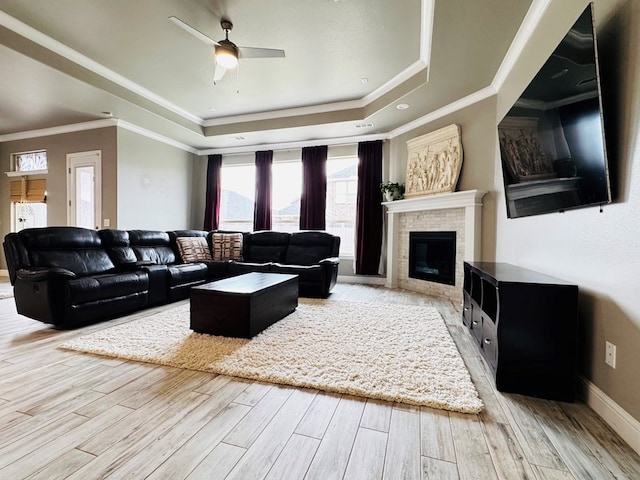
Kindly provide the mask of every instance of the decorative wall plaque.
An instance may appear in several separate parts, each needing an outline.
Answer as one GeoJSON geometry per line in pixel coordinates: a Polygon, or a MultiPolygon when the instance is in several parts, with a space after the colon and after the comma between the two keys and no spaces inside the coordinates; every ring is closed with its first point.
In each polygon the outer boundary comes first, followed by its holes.
{"type": "Polygon", "coordinates": [[[538,136],[538,117],[517,117],[507,116],[500,123],[498,128],[501,156],[513,181],[508,183],[518,183],[523,181],[538,180],[556,177],[553,166],[553,160],[550,155],[543,153],[538,136]]]}
{"type": "Polygon", "coordinates": [[[463,156],[459,125],[453,124],[436,131],[415,138],[407,142],[408,152],[408,157],[405,192],[405,198],[440,193],[450,193],[455,191],[461,169],[463,156]]]}

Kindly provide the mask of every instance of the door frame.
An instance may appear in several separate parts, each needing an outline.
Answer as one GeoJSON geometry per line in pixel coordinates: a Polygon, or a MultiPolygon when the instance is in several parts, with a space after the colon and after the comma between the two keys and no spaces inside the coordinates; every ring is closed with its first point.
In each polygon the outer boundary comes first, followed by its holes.
{"type": "Polygon", "coordinates": [[[75,185],[75,168],[79,167],[94,166],[94,217],[95,229],[100,229],[102,224],[102,185],[101,150],[94,150],[92,151],[79,152],[71,153],[66,155],[67,189],[67,225],[71,226],[75,226],[75,196],[76,192],[75,185]]]}

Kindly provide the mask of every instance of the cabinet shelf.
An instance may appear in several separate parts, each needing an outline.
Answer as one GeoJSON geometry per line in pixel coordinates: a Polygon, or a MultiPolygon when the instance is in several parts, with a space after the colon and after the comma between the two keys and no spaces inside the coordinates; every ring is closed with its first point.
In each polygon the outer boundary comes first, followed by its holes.
{"type": "Polygon", "coordinates": [[[559,279],[509,264],[481,262],[464,262],[463,304],[463,321],[475,339],[482,356],[492,370],[498,391],[523,394],[555,400],[574,401],[576,388],[578,287],[559,279]]]}

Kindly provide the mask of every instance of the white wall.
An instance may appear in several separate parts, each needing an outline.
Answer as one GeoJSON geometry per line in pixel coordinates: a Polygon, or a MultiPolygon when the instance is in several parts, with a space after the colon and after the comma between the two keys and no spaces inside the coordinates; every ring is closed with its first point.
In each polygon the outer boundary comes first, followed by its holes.
{"type": "MultiPolygon", "coordinates": [[[[581,373],[634,417],[640,420],[640,378],[637,373],[640,362],[640,249],[640,146],[640,2],[623,0],[595,0],[595,15],[599,45],[608,147],[613,180],[620,187],[614,204],[605,206],[602,213],[594,208],[516,219],[507,219],[502,180],[499,169],[493,183],[498,196],[496,256],[498,260],[516,264],[550,274],[578,284],[580,290],[581,350],[581,373]],[[605,340],[617,344],[617,366],[615,370],[604,364],[605,340]]],[[[499,104],[507,108],[513,98],[530,80],[531,70],[543,62],[553,48],[548,39],[563,35],[587,3],[581,0],[554,0],[507,82],[510,88],[499,95],[499,104]]]]}
{"type": "Polygon", "coordinates": [[[192,201],[193,175],[194,163],[199,161],[197,156],[120,128],[118,128],[118,155],[117,176],[118,216],[117,229],[145,229],[166,230],[196,228],[201,228],[203,224],[194,225],[192,201]]]}
{"type": "Polygon", "coordinates": [[[458,111],[391,140],[389,177],[393,180],[403,181],[407,158],[406,141],[454,122],[461,125],[464,159],[458,190],[475,189],[490,190],[484,199],[482,233],[482,260],[516,264],[570,281],[579,286],[580,352],[580,373],[634,418],[640,422],[640,301],[640,147],[640,0],[594,0],[599,45],[608,147],[612,181],[618,185],[615,201],[600,212],[598,207],[516,219],[507,218],[497,134],[497,125],[587,4],[587,0],[552,0],[542,20],[497,96],[458,111]],[[617,369],[613,369],[604,364],[605,340],[617,344],[617,369]]]}

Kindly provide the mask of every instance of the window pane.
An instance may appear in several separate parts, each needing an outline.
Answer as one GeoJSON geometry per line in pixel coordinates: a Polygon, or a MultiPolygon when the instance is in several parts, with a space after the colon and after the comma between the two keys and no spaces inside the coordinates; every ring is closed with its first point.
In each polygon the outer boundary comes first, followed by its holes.
{"type": "Polygon", "coordinates": [[[272,166],[272,229],[277,231],[292,232],[299,230],[300,202],[302,183],[302,164],[299,162],[290,162],[274,163],[272,166]]]}
{"type": "Polygon", "coordinates": [[[329,159],[327,163],[327,196],[326,219],[326,231],[341,237],[340,256],[354,256],[354,244],[356,209],[358,157],[353,157],[335,159],[329,159]]]}
{"type": "Polygon", "coordinates": [[[43,170],[48,168],[47,161],[47,155],[46,151],[40,151],[38,152],[33,152],[17,154],[14,155],[15,171],[26,171],[43,170]]]}
{"type": "Polygon", "coordinates": [[[255,165],[234,165],[222,166],[221,173],[221,194],[220,217],[220,229],[243,231],[253,231],[253,218],[255,194],[255,165]]]}
{"type": "Polygon", "coordinates": [[[20,203],[14,202],[13,204],[14,233],[27,228],[47,227],[47,208],[45,203],[37,203],[33,202],[27,203],[20,203]]]}

